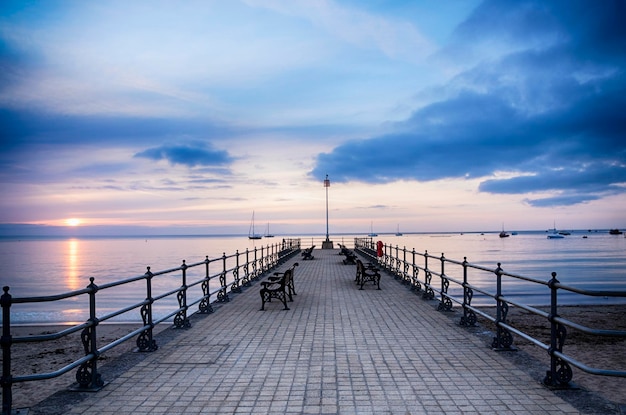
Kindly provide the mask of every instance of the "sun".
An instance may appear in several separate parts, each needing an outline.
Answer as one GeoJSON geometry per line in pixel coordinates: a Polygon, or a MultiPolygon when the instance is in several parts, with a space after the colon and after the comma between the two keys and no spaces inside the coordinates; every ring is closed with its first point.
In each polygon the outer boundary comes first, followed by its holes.
{"type": "Polygon", "coordinates": [[[68,218],[70,219],[66,219],[65,222],[67,226],[75,227],[81,224],[81,220],[77,218],[68,218]]]}

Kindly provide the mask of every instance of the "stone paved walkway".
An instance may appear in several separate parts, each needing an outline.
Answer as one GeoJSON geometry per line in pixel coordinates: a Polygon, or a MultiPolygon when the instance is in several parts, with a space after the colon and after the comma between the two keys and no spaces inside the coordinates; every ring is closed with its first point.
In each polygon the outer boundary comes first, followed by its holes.
{"type": "Polygon", "coordinates": [[[68,413],[112,415],[131,414],[471,414],[579,414],[578,410],[533,379],[501,354],[490,350],[481,339],[464,329],[443,313],[435,311],[432,301],[424,301],[391,277],[383,275],[380,292],[371,285],[360,291],[354,283],[355,265],[343,265],[337,250],[316,250],[312,262],[294,258],[280,268],[285,269],[296,260],[301,264],[295,271],[296,296],[286,312],[277,301],[266,305],[266,311],[261,311],[258,281],[209,315],[194,318],[190,329],[180,330],[174,338],[114,379],[99,392],[89,394],[72,406],[68,413]]]}

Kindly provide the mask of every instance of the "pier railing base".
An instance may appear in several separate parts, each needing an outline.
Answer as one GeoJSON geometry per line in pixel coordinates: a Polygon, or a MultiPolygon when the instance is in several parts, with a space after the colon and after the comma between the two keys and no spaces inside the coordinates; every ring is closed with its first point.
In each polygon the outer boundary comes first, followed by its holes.
{"type": "Polygon", "coordinates": [[[333,244],[333,242],[329,240],[326,240],[322,242],[322,249],[334,249],[333,244]]]}

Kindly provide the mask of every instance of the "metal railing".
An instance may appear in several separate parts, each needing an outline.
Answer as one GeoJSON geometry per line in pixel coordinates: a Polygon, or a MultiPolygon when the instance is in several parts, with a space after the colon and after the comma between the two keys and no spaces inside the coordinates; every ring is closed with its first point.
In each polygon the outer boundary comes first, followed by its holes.
{"type": "Polygon", "coordinates": [[[437,309],[441,311],[451,311],[454,303],[462,307],[463,315],[460,320],[461,326],[475,326],[478,314],[495,324],[496,332],[491,345],[492,349],[500,351],[513,350],[513,333],[546,350],[550,357],[550,366],[543,381],[546,386],[553,388],[569,388],[573,375],[571,365],[589,374],[620,377],[626,377],[626,370],[595,368],[563,353],[568,328],[599,337],[626,338],[626,331],[591,328],[560,317],[558,313],[558,291],[593,297],[626,298],[626,291],[613,291],[585,290],[560,283],[555,272],[551,272],[551,278],[546,281],[506,272],[502,268],[500,262],[494,269],[468,263],[466,258],[462,261],[447,259],[443,253],[440,257],[431,255],[426,251],[422,253],[386,244],[379,247],[369,238],[355,238],[355,250],[380,266],[416,293],[421,293],[423,298],[429,300],[438,298],[439,302],[437,309]],[[543,286],[550,295],[550,311],[546,312],[508,297],[503,287],[504,279],[527,282],[543,286]],[[510,304],[545,319],[550,328],[550,343],[546,344],[512,325],[506,320],[510,304]],[[471,304],[475,293],[495,301],[495,317],[471,304]],[[494,277],[492,281],[493,291],[478,287],[476,283],[471,284],[469,270],[473,272],[484,273],[494,277]],[[456,272],[462,273],[461,277],[451,277],[455,272],[451,267],[456,267],[456,272]],[[450,284],[455,286],[456,290],[451,289],[450,284]]]}
{"type": "Polygon", "coordinates": [[[1,343],[3,362],[0,383],[2,390],[2,415],[10,415],[12,407],[12,385],[16,383],[43,380],[57,377],[77,368],[75,390],[99,390],[105,384],[97,368],[98,356],[136,336],[137,351],[152,352],[159,348],[152,334],[155,325],[171,320],[176,328],[191,328],[189,317],[191,308],[197,305],[197,314],[213,313],[212,303],[222,303],[230,301],[229,294],[239,292],[253,281],[278,266],[300,251],[300,239],[285,239],[280,243],[261,247],[215,258],[189,264],[184,259],[181,266],[153,273],[149,266],[145,274],[97,286],[93,277],[86,288],[56,295],[33,297],[13,297],[8,286],[3,287],[3,294],[0,298],[3,319],[1,343]],[[89,317],[85,322],[51,334],[13,337],[11,327],[12,306],[17,304],[44,303],[76,298],[88,295],[89,317]],[[13,376],[11,354],[13,345],[22,343],[43,342],[59,339],[80,331],[84,356],[53,372],[13,376]],[[115,287],[123,287],[144,281],[146,299],[104,315],[98,315],[97,300],[102,293],[115,287]],[[99,324],[138,310],[143,325],[108,344],[99,346],[97,342],[97,328],[99,324]],[[180,275],[180,286],[154,295],[154,281],[171,275],[180,275]],[[178,307],[156,318],[152,308],[156,303],[175,296],[178,307]],[[197,269],[202,270],[196,280],[191,272],[197,269]]]}
{"type": "MultiPolygon", "coordinates": [[[[303,236],[300,237],[302,244],[303,249],[308,247],[315,246],[315,249],[321,249],[326,238],[325,236],[303,236]]],[[[330,235],[330,239],[334,244],[335,248],[340,245],[350,246],[351,247],[354,241],[354,236],[330,235]]]]}

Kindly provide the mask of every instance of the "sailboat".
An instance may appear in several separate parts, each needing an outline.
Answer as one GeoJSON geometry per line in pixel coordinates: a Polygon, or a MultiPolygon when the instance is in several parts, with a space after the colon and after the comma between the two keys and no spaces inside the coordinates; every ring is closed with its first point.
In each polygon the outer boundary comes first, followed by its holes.
{"type": "Polygon", "coordinates": [[[368,236],[373,237],[375,237],[379,235],[375,233],[373,231],[373,222],[371,222],[371,230],[369,234],[368,235],[368,236]]]}
{"type": "Polygon", "coordinates": [[[502,231],[500,232],[499,237],[502,238],[509,237],[510,235],[504,231],[504,224],[502,227],[502,231]]]}
{"type": "Polygon", "coordinates": [[[270,238],[274,237],[274,235],[270,233],[269,228],[269,222],[267,225],[266,232],[264,236],[266,238],[270,238]]]}
{"type": "Polygon", "coordinates": [[[564,238],[564,234],[558,232],[554,222],[553,228],[548,230],[547,232],[549,232],[547,236],[548,239],[560,239],[564,238]]]}
{"type": "Polygon", "coordinates": [[[399,231],[399,225],[398,223],[396,234],[395,232],[395,236],[400,236],[404,235],[399,231]]]}
{"type": "Polygon", "coordinates": [[[263,237],[259,234],[257,234],[255,233],[254,224],[254,211],[253,211],[251,224],[250,226],[248,238],[251,239],[260,239],[263,237]]]}

